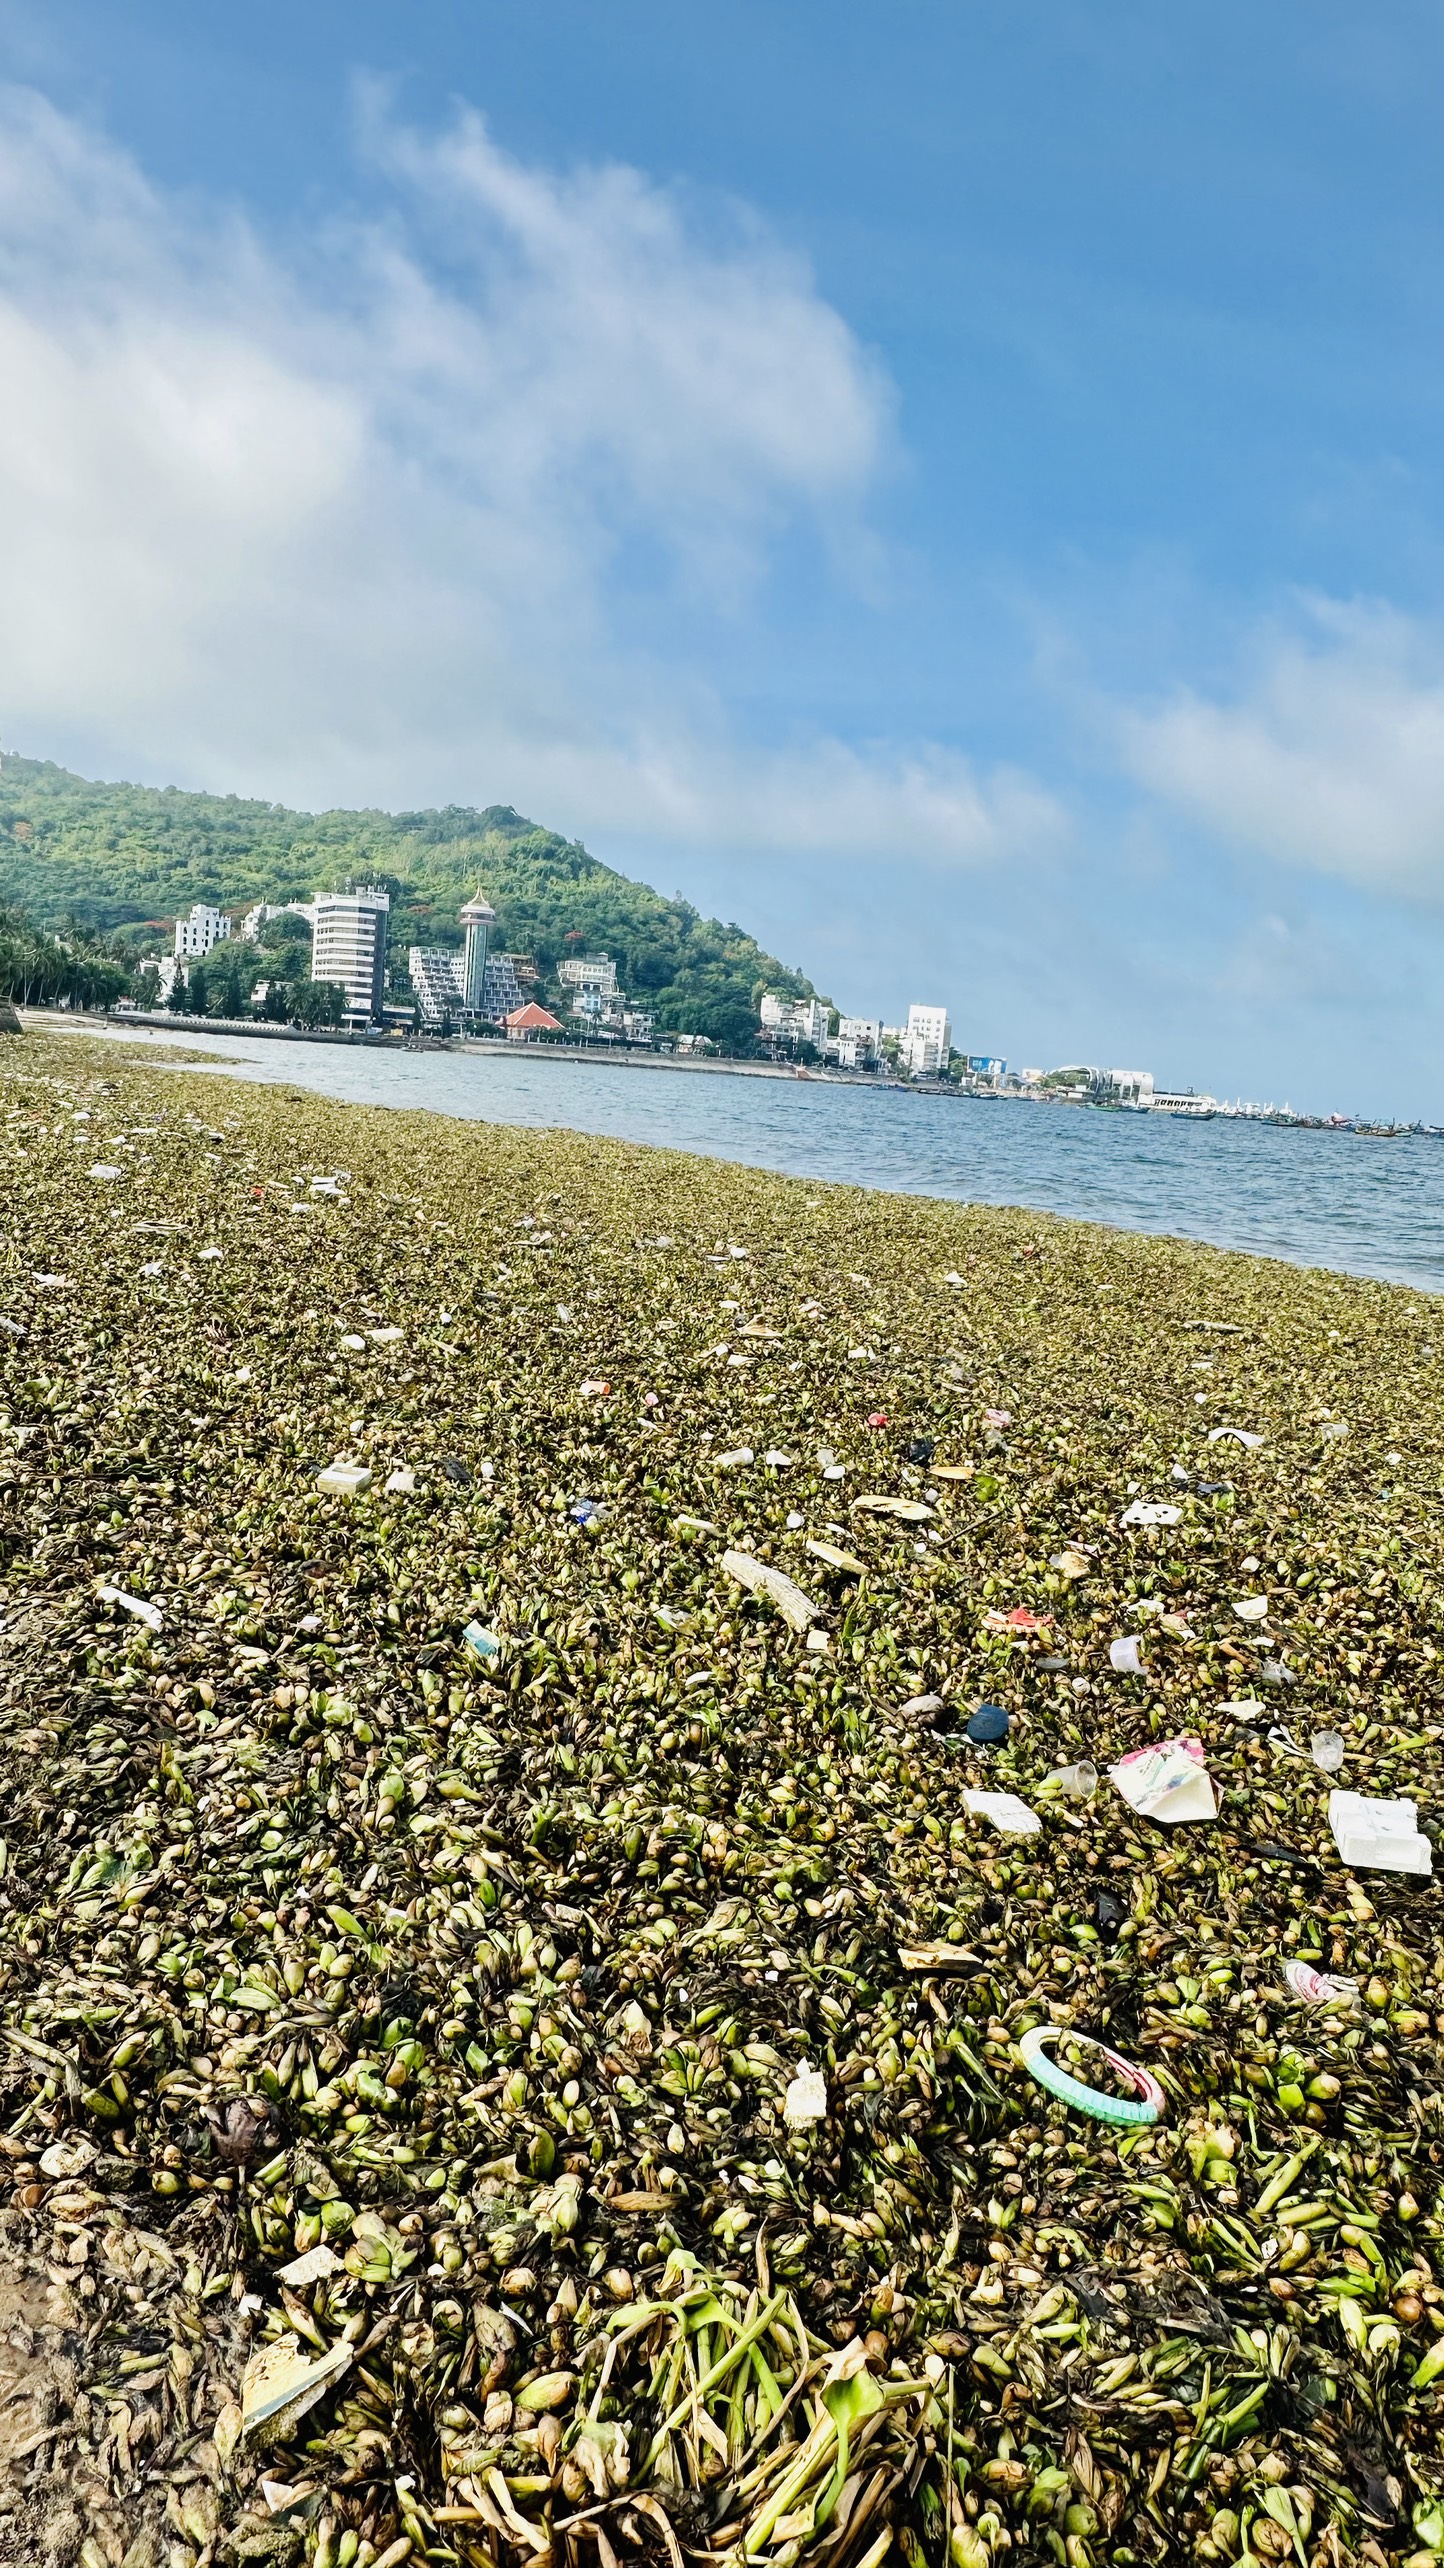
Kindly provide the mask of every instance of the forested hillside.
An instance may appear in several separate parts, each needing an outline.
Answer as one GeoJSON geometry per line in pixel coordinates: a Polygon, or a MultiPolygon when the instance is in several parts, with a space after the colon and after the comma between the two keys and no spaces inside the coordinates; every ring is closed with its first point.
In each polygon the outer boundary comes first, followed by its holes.
{"type": "Polygon", "coordinates": [[[53,764],[7,754],[0,763],[0,894],[52,929],[71,921],[108,934],[136,954],[169,949],[168,923],[200,899],[230,909],[258,900],[287,900],[363,878],[384,885],[393,894],[392,951],[402,960],[409,944],[458,944],[457,910],[480,882],[498,912],[497,945],[534,956],[548,981],[564,953],[604,950],[614,957],[623,987],[653,1009],[660,1027],[706,1033],[732,1050],[749,1046],[756,1032],[756,1000],[763,987],[811,996],[812,983],[762,951],[754,939],[617,872],[506,806],[409,812],[339,811],[311,815],[261,801],[82,779],[53,764]]]}

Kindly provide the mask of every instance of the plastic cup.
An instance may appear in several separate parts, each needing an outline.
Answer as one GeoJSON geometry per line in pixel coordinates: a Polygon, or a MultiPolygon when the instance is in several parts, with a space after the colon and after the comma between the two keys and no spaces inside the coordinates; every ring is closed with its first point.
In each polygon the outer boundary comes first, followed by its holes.
{"type": "Polygon", "coordinates": [[[1326,1774],[1336,1774],[1341,1770],[1345,1753],[1345,1741],[1338,1732],[1326,1730],[1312,1734],[1310,1742],[1311,1753],[1316,1766],[1326,1774]]]}
{"type": "Polygon", "coordinates": [[[1044,1789],[1058,1792],[1080,1803],[1088,1801],[1096,1791],[1098,1780],[1097,1767],[1090,1761],[1080,1761],[1052,1771],[1044,1780],[1044,1789]]]}

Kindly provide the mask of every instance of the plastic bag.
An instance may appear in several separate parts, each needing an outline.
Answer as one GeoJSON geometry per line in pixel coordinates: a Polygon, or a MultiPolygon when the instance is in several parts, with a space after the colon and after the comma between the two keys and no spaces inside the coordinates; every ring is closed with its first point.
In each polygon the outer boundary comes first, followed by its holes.
{"type": "Polygon", "coordinates": [[[1141,1815],[1169,1824],[1217,1818],[1217,1804],[1201,1741],[1192,1736],[1183,1736],[1132,1752],[1110,1769],[1110,1777],[1124,1800],[1141,1815]]]}

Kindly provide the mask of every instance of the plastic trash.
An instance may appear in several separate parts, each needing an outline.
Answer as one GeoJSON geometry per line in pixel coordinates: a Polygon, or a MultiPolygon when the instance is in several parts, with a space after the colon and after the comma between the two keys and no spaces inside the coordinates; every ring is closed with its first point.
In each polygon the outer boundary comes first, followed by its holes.
{"type": "Polygon", "coordinates": [[[1248,1723],[1263,1718],[1266,1707],[1257,1698],[1240,1698],[1227,1701],[1218,1706],[1219,1712],[1248,1723]]]}
{"type": "Polygon", "coordinates": [[[786,1530],[791,1531],[801,1530],[806,1520],[804,1515],[794,1509],[787,1514],[785,1521],[786,1530]]]}
{"type": "Polygon", "coordinates": [[[385,1494],[412,1494],[417,1486],[414,1469],[400,1465],[389,1474],[384,1486],[385,1494]]]}
{"type": "Polygon", "coordinates": [[[209,1245],[198,1251],[198,1262],[203,1262],[219,1260],[223,1257],[224,1251],[217,1245],[209,1245]]]}
{"type": "Polygon", "coordinates": [[[107,1164],[96,1164],[91,1167],[89,1173],[92,1179],[101,1180],[116,1180],[122,1178],[123,1172],[119,1166],[107,1164]]]}
{"type": "Polygon", "coordinates": [[[463,1639],[465,1646],[479,1659],[485,1663],[500,1658],[503,1645],[500,1637],[477,1621],[472,1621],[464,1628],[463,1639]]]}
{"type": "Polygon", "coordinates": [[[1115,1638],[1110,1645],[1110,1663],[1115,1672],[1122,1673],[1139,1674],[1143,1673],[1138,1640],[1132,1635],[1115,1638]]]}
{"type": "Polygon", "coordinates": [[[1238,1618],[1251,1623],[1260,1623],[1267,1619],[1269,1603],[1267,1596],[1251,1596],[1233,1601],[1232,1610],[1238,1618]]]}
{"type": "Polygon", "coordinates": [[[1091,1760],[1083,1760],[1053,1770],[1044,1778],[1041,1790],[1059,1793],[1067,1798],[1083,1803],[1091,1799],[1098,1785],[1098,1770],[1091,1760]]]}
{"type": "Polygon", "coordinates": [[[851,1553],[818,1537],[809,1537],[806,1548],[810,1554],[832,1568],[858,1576],[866,1575],[866,1565],[851,1553]]]}
{"type": "Polygon", "coordinates": [[[606,1381],[597,1379],[584,1381],[579,1387],[579,1395],[584,1398],[604,1397],[610,1394],[610,1384],[606,1381]]]}
{"type": "Polygon", "coordinates": [[[831,1649],[830,1637],[825,1629],[819,1626],[809,1629],[806,1635],[806,1645],[809,1651],[819,1654],[825,1654],[831,1649]]]}
{"type": "Polygon", "coordinates": [[[997,1705],[986,1704],[979,1707],[966,1724],[965,1734],[972,1743],[978,1745],[1000,1743],[1008,1737],[1009,1717],[1005,1708],[997,1705]]]}
{"type": "Polygon", "coordinates": [[[1139,1814],[1166,1824],[1216,1819],[1217,1804],[1201,1741],[1194,1736],[1183,1736],[1131,1752],[1110,1769],[1110,1777],[1122,1797],[1139,1814]]]}
{"type": "Polygon", "coordinates": [[[922,1501],[914,1501],[890,1495],[867,1494],[852,1501],[853,1512],[891,1517],[908,1524],[930,1522],[934,1520],[935,1510],[922,1501]]]}
{"type": "Polygon", "coordinates": [[[982,1424],[987,1428],[995,1430],[1003,1430],[1012,1423],[1012,1413],[1006,1409],[989,1407],[984,1409],[982,1416],[982,1424]]]}
{"type": "Polygon", "coordinates": [[[1049,1567],[1071,1582],[1081,1579],[1089,1574],[1093,1566],[1087,1555],[1074,1546],[1070,1546],[1049,1557],[1049,1567]]]}
{"type": "Polygon", "coordinates": [[[1299,1959],[1288,1959],[1284,1966],[1284,1977],[1291,1990],[1307,2004],[1356,2004],[1358,1997],[1358,1988],[1355,1982],[1321,1973],[1311,1965],[1299,1959]]]}
{"type": "Polygon", "coordinates": [[[1211,1445],[1224,1440],[1234,1440],[1247,1449],[1256,1449],[1265,1442],[1264,1434],[1229,1426],[1218,1426],[1209,1430],[1207,1440],[1211,1445]]]}
{"type": "Polygon", "coordinates": [[[818,1622],[818,1609],[800,1588],[782,1572],[740,1551],[729,1549],[722,1555],[722,1568],[741,1586],[769,1596],[795,1631],[806,1632],[818,1622]]]}
{"type": "Polygon", "coordinates": [[[901,1706],[901,1717],[934,1721],[937,1715],[945,1709],[943,1697],[933,1692],[926,1692],[910,1698],[901,1706]]]}
{"type": "Polygon", "coordinates": [[[358,1333],[346,1333],[341,1335],[339,1343],[342,1347],[350,1351],[365,1351],[366,1338],[358,1333]]]}
{"type": "Polygon", "coordinates": [[[1341,1734],[1329,1729],[1311,1734],[1310,1751],[1315,1765],[1325,1773],[1336,1774],[1341,1770],[1345,1753],[1345,1742],[1341,1734]]]}
{"type": "Polygon", "coordinates": [[[289,2333],[254,2350],[246,2363],[241,2392],[242,2433],[248,2435],[265,2428],[275,2440],[285,2440],[296,2423],[352,2365],[355,2346],[344,2339],[315,2361],[301,2354],[297,2337],[289,2333]]]}
{"type": "Polygon", "coordinates": [[[159,1631],[164,1623],[161,1610],[152,1603],[139,1599],[112,1585],[102,1584],[96,1590],[97,1597],[102,1601],[113,1604],[154,1631],[159,1631]]]}
{"type": "Polygon", "coordinates": [[[316,1486],[328,1494],[354,1498],[370,1487],[373,1475],[369,1467],[336,1460],[318,1473],[316,1486]]]}
{"type": "Polygon", "coordinates": [[[1004,1611],[990,1608],[983,1617],[984,1629],[995,1632],[1012,1632],[1022,1634],[1033,1634],[1051,1627],[1052,1616],[1039,1616],[1029,1608],[1020,1606],[1004,1611]]]}
{"type": "Polygon", "coordinates": [[[1036,1813],[1015,1794],[966,1789],[962,1797],[969,1812],[988,1820],[1000,1833],[1026,1835],[1041,1833],[1041,1821],[1036,1813]]]}
{"type": "Polygon", "coordinates": [[[400,1326],[393,1325],[369,1329],[367,1334],[373,1343],[379,1345],[386,1345],[400,1342],[405,1334],[400,1326]]]}
{"type": "Polygon", "coordinates": [[[764,1455],[764,1464],[771,1469],[789,1469],[793,1467],[793,1457],[783,1449],[774,1447],[767,1450],[764,1455]]]}
{"type": "Polygon", "coordinates": [[[804,2063],[785,2090],[784,2113],[787,2125],[794,2129],[805,2128],[826,2119],[828,2107],[826,2076],[823,2071],[804,2063]]]}
{"type": "Polygon", "coordinates": [[[1182,1511],[1177,1505],[1134,1500],[1120,1517],[1121,1526],[1154,1527],[1175,1525],[1181,1521],[1182,1511]]]}
{"type": "Polygon", "coordinates": [[[1100,2041],[1058,2025],[1037,2025],[1025,2032],[1018,2045],[1020,2059],[1033,2079],[1049,2093],[1092,2118],[1119,2126],[1146,2126],[1157,2122],[1166,2104],[1162,2088],[1149,2072],[1131,2063],[1100,2041]],[[1046,2045],[1064,2038],[1099,2054],[1120,2078],[1132,2087],[1140,2102],[1106,2096],[1084,2085],[1047,2057],[1046,2045]]]}
{"type": "Polygon", "coordinates": [[[752,1463],[754,1459],[754,1452],[752,1448],[744,1446],[721,1454],[717,1458],[717,1467],[725,1469],[738,1468],[752,1463]]]}
{"type": "Polygon", "coordinates": [[[1342,1860],[1353,1869],[1375,1869],[1428,1876],[1432,1873],[1432,1847],[1417,1827],[1417,1804],[1410,1798],[1375,1798],[1337,1789],[1329,1795],[1328,1810],[1329,1823],[1342,1860]]]}

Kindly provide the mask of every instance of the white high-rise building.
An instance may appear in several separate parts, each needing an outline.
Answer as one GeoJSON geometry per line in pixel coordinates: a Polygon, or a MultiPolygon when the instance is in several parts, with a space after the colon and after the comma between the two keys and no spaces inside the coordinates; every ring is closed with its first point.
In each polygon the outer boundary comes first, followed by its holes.
{"type": "Polygon", "coordinates": [[[174,932],[174,954],[176,958],[197,959],[205,957],[218,943],[229,940],[231,933],[231,920],[223,911],[205,904],[195,903],[187,920],[177,920],[174,932]]]}
{"type": "Polygon", "coordinates": [[[914,1003],[909,1007],[907,1024],[902,1036],[900,1055],[903,1067],[914,1077],[936,1076],[947,1067],[951,1049],[951,1033],[947,1008],[914,1003]]]}
{"type": "Polygon", "coordinates": [[[311,979],[340,984],[345,994],[345,1014],[370,1022],[382,1016],[390,895],[371,886],[340,893],[316,894],[311,979]]]}
{"type": "Polygon", "coordinates": [[[490,931],[496,925],[496,913],[479,887],[460,913],[460,922],[465,932],[465,942],[461,965],[462,1004],[469,1013],[482,1013],[490,931]]]}
{"type": "Polygon", "coordinates": [[[493,953],[488,956],[483,977],[480,1012],[486,1022],[503,1025],[507,1018],[523,1006],[523,993],[515,968],[515,959],[510,953],[493,953]]]}
{"type": "Polygon", "coordinates": [[[465,1005],[462,957],[452,950],[412,948],[408,952],[408,971],[413,991],[423,1022],[437,1023],[461,1013],[465,1005]]]}

